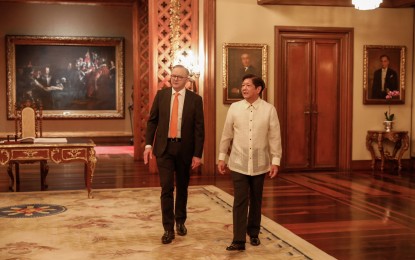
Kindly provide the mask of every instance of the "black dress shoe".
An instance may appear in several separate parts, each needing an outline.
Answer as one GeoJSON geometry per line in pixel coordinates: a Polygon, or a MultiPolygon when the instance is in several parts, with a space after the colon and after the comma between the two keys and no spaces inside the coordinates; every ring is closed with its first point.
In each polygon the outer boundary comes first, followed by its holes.
{"type": "Polygon", "coordinates": [[[260,239],[257,237],[250,237],[250,244],[254,246],[259,246],[260,244],[260,239]]]}
{"type": "Polygon", "coordinates": [[[187,229],[184,224],[177,224],[176,226],[176,230],[177,234],[181,236],[185,236],[187,233],[187,229]]]}
{"type": "Polygon", "coordinates": [[[172,242],[172,241],[175,237],[174,231],[165,231],[161,239],[163,244],[168,244],[172,242]]]}
{"type": "Polygon", "coordinates": [[[232,244],[225,249],[228,251],[241,251],[245,250],[245,243],[238,243],[232,242],[232,244]]]}

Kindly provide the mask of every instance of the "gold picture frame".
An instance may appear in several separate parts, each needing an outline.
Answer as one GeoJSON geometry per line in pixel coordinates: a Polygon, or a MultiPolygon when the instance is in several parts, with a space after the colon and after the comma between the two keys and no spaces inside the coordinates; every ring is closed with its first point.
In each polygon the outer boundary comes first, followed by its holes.
{"type": "MultiPolygon", "coordinates": [[[[243,75],[248,74],[254,74],[261,77],[267,85],[268,49],[266,44],[257,44],[235,43],[223,43],[223,104],[229,104],[243,99],[240,89],[243,75]],[[245,65],[247,69],[243,69],[245,65]]],[[[266,100],[266,87],[261,95],[264,100],[266,100]]]]}
{"type": "Polygon", "coordinates": [[[7,97],[7,119],[14,119],[15,107],[29,98],[32,102],[43,104],[43,118],[64,119],[97,118],[101,119],[110,118],[124,118],[124,39],[120,37],[78,37],[44,36],[6,35],[7,97]]]}
{"type": "Polygon", "coordinates": [[[405,104],[405,66],[406,46],[373,45],[365,45],[364,48],[363,87],[363,104],[405,104]],[[392,90],[395,90],[399,91],[399,95],[389,99],[386,98],[387,93],[392,90]],[[382,63],[388,64],[388,69],[382,75],[382,63]]]}

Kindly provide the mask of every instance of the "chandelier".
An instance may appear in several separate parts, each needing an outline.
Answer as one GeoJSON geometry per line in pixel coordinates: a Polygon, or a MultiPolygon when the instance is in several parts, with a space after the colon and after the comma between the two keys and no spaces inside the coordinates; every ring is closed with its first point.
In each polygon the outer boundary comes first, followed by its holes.
{"type": "Polygon", "coordinates": [[[378,8],[379,6],[382,2],[382,0],[352,0],[352,4],[354,5],[356,9],[361,10],[372,10],[378,8]]]}

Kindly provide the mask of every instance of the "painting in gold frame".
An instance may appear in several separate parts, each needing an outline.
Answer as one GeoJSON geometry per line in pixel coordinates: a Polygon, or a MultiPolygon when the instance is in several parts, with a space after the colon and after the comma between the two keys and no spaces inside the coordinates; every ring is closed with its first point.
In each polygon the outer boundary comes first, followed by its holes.
{"type": "MultiPolygon", "coordinates": [[[[243,99],[241,92],[242,77],[247,74],[253,74],[263,78],[262,79],[267,83],[267,63],[268,56],[266,44],[256,44],[234,43],[223,43],[223,104],[229,104],[243,99]]],[[[260,96],[266,101],[266,87],[260,96]]]]}
{"type": "Polygon", "coordinates": [[[77,37],[6,35],[7,91],[7,118],[13,120],[16,106],[28,99],[43,106],[43,117],[56,119],[103,118],[124,118],[124,39],[120,37],[77,37]]]}
{"type": "Polygon", "coordinates": [[[405,46],[372,45],[366,45],[364,46],[363,91],[364,89],[363,98],[363,104],[405,104],[405,60],[406,50],[405,46]],[[385,98],[389,91],[399,91],[399,95],[389,99],[385,98]],[[382,68],[386,68],[387,66],[388,68],[382,73],[382,68]]]}

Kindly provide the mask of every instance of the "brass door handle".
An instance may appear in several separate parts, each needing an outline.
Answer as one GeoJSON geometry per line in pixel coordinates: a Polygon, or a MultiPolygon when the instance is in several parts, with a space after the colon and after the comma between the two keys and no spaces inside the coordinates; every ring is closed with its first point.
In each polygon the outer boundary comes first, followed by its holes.
{"type": "Polygon", "coordinates": [[[310,111],[305,111],[304,114],[310,114],[310,111]]]}

